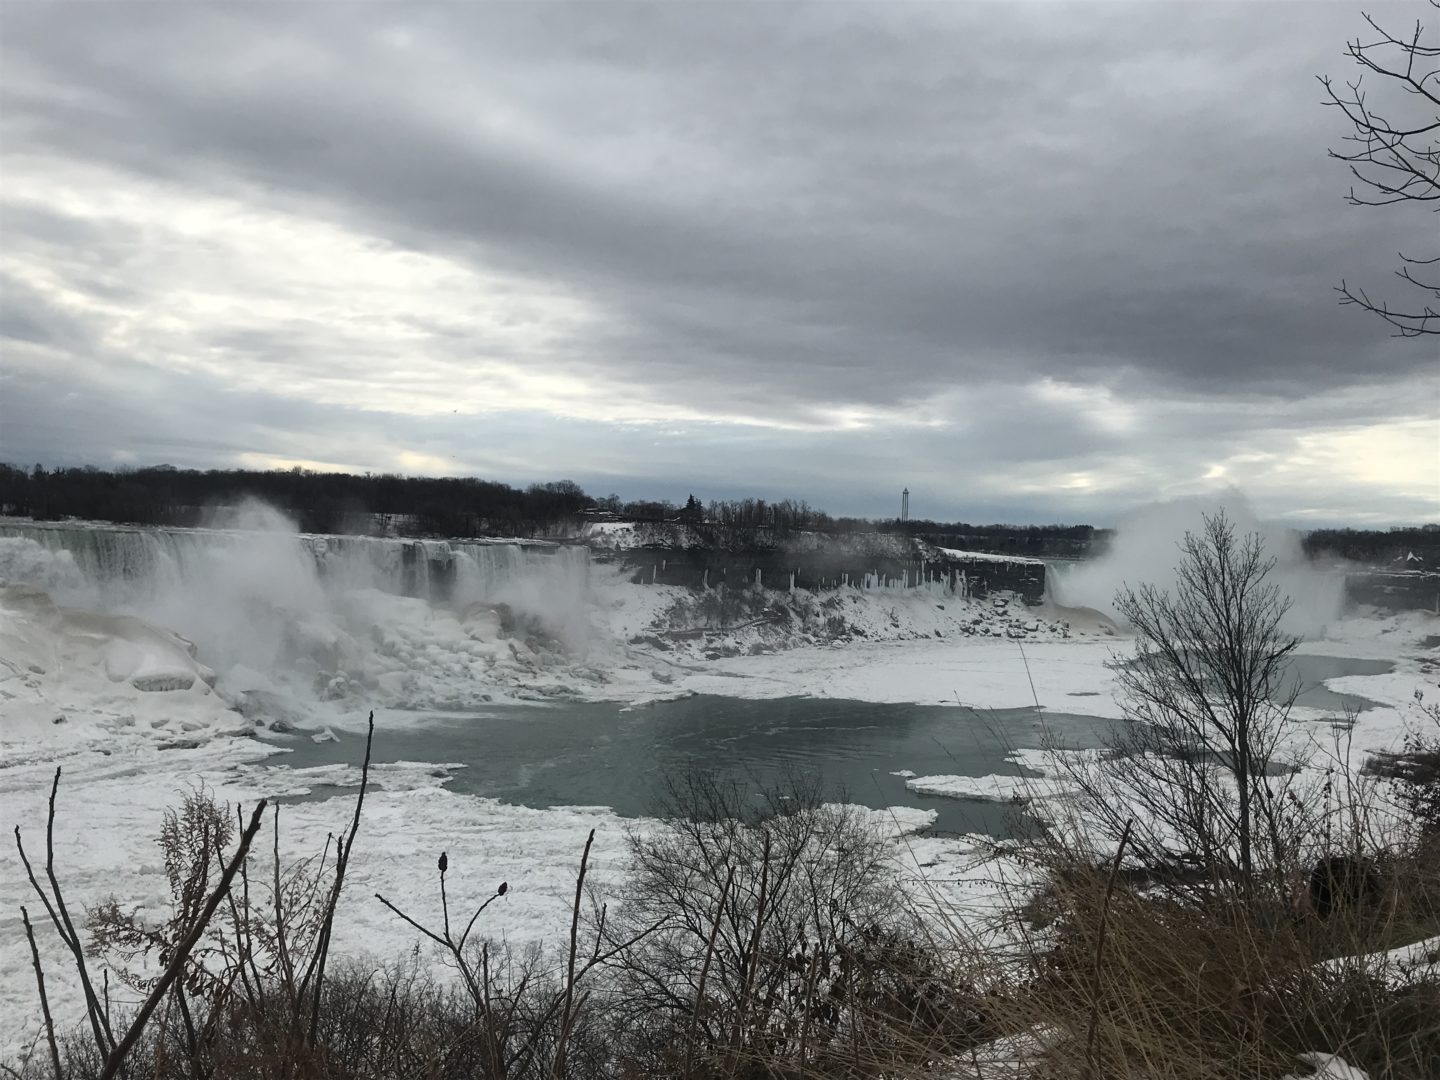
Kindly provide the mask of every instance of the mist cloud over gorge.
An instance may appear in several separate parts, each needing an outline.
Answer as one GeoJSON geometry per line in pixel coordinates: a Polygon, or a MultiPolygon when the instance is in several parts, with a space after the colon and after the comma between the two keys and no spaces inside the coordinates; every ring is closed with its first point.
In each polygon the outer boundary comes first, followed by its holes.
{"type": "Polygon", "coordinates": [[[1124,5],[465,5],[228,7],[115,4],[72,19],[62,7],[13,7],[0,48],[0,144],[7,181],[0,195],[0,458],[74,463],[291,464],[416,472],[477,472],[517,482],[572,476],[592,491],[654,496],[794,495],[837,512],[887,513],[901,485],[929,517],[1099,520],[1144,501],[1241,484],[1263,514],[1303,521],[1425,519],[1440,505],[1433,448],[1437,390],[1432,354],[1332,305],[1336,279],[1381,280],[1416,225],[1405,216],[1344,209],[1345,176],[1323,158],[1340,133],[1318,101],[1313,74],[1343,71],[1342,42],[1362,26],[1342,5],[1124,5]]]}
{"type": "Polygon", "coordinates": [[[1192,497],[1139,507],[1122,518],[1107,550],[1100,557],[1070,565],[1051,567],[1047,580],[1050,597],[1064,606],[1092,608],[1118,620],[1115,598],[1118,591],[1150,585],[1173,594],[1177,586],[1182,543],[1187,534],[1202,535],[1207,519],[1222,514],[1234,529],[1237,543],[1258,534],[1263,546],[1263,556],[1275,562],[1266,580],[1289,605],[1281,629],[1301,637],[1318,637],[1341,613],[1344,600],[1344,577],[1336,568],[1312,563],[1301,548],[1299,535],[1288,527],[1259,521],[1248,499],[1234,490],[1219,498],[1192,497]]]}

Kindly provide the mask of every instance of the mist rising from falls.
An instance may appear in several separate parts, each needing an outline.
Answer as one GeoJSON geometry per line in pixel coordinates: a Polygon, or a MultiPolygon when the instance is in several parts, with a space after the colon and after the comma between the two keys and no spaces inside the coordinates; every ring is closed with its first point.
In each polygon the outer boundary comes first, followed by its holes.
{"type": "Polygon", "coordinates": [[[1051,565],[1048,583],[1050,598],[1063,606],[1092,608],[1118,620],[1114,600],[1117,591],[1126,586],[1137,589],[1142,583],[1173,591],[1177,580],[1176,568],[1181,559],[1180,546],[1187,532],[1198,534],[1204,529],[1204,518],[1223,511],[1234,527],[1238,539],[1253,533],[1262,537],[1265,555],[1277,561],[1268,579],[1292,604],[1283,624],[1285,631],[1306,638],[1321,636],[1326,625],[1339,617],[1343,606],[1344,575],[1312,564],[1303,553],[1299,535],[1292,529],[1259,522],[1247,500],[1237,492],[1221,497],[1190,498],[1151,504],[1122,518],[1108,552],[1096,559],[1064,566],[1051,565]]]}
{"type": "Polygon", "coordinates": [[[0,520],[0,580],[38,586],[66,607],[138,616],[194,642],[199,660],[220,673],[221,692],[282,691],[300,700],[378,696],[390,704],[434,705],[438,701],[463,702],[497,665],[537,668],[583,654],[588,646],[586,603],[589,552],[583,548],[521,542],[408,540],[300,534],[285,516],[257,502],[228,511],[217,529],[170,529],[0,520]]]}

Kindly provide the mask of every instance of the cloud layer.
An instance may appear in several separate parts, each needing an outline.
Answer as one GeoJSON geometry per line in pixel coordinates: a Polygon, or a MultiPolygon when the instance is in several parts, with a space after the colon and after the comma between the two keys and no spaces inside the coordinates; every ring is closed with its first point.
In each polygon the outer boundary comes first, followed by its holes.
{"type": "MultiPolygon", "coordinates": [[[[1347,73],[1342,46],[1365,26],[1342,4],[1149,4],[891,5],[167,5],[12,5],[0,44],[0,458],[59,462],[310,463],[377,470],[475,472],[515,481],[571,476],[594,489],[633,494],[796,494],[840,512],[887,513],[905,483],[927,516],[1102,519],[1147,499],[1242,484],[1266,515],[1318,521],[1420,520],[1440,513],[1440,385],[1433,345],[1390,339],[1383,326],[1334,305],[1337,279],[1383,282],[1425,215],[1344,207],[1345,173],[1324,154],[1342,135],[1312,76],[1347,73]]],[[[1372,13],[1409,20],[1409,5],[1372,13]]]]}

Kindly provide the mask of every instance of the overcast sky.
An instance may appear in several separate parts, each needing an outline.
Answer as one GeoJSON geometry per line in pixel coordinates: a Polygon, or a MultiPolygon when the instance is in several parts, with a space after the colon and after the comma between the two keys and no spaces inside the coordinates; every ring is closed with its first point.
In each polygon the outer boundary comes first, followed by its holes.
{"type": "MultiPolygon", "coordinates": [[[[1420,209],[1347,208],[1345,168],[1324,155],[1345,132],[1313,76],[1351,76],[1343,45],[1366,30],[1358,3],[742,4],[31,3],[3,0],[0,36],[0,459],[20,463],[290,466],[479,475],[515,483],[571,477],[596,494],[801,497],[837,513],[893,514],[907,485],[915,516],[1106,523],[1133,505],[1235,484],[1271,519],[1364,524],[1440,519],[1440,359],[1431,341],[1397,341],[1379,321],[1335,304],[1338,280],[1385,286],[1399,250],[1436,240],[1436,218],[1420,209]]],[[[1430,10],[1414,2],[1365,8],[1398,26],[1430,10]]]]}

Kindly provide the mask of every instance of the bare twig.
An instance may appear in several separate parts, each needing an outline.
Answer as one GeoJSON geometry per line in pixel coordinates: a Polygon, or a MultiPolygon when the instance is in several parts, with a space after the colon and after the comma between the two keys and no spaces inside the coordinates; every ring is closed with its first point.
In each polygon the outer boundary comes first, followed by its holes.
{"type": "Polygon", "coordinates": [[[55,1080],[62,1080],[62,1072],[52,1017],[49,1007],[42,964],[40,959],[33,929],[24,905],[21,906],[22,919],[30,946],[48,1045],[51,1057],[55,1080]]]}
{"type": "MultiPolygon", "coordinates": [[[[335,913],[358,827],[367,788],[374,729],[374,710],[369,713],[365,753],[362,769],[361,782],[349,833],[337,846],[337,862],[334,882],[327,904],[316,949],[316,954],[312,961],[315,979],[307,1041],[313,1045],[318,1031],[320,1008],[323,984],[335,913]]],[[[302,999],[310,976],[307,971],[306,983],[302,983],[301,994],[302,999]]]]}
{"type": "Polygon", "coordinates": [[[684,1075],[688,1077],[692,1074],[692,1063],[695,1038],[709,971],[714,954],[716,942],[721,925],[724,908],[735,876],[735,867],[732,863],[728,869],[726,878],[718,899],[714,918],[707,940],[704,958],[698,980],[695,1000],[691,1015],[685,1051],[684,1075]]]}
{"type": "Polygon", "coordinates": [[[588,865],[588,859],[595,836],[595,830],[591,828],[585,844],[577,877],[572,911],[566,984],[564,990],[560,1030],[552,1066],[552,1077],[557,1080],[563,1077],[567,1046],[573,1020],[573,997],[576,978],[576,965],[579,919],[584,883],[588,865]]]}
{"type": "Polygon", "coordinates": [[[273,820],[273,873],[272,896],[274,908],[276,946],[284,988],[291,1005],[292,1016],[298,1019],[300,1005],[294,967],[288,948],[280,865],[279,842],[279,804],[274,807],[273,820]]]}
{"type": "Polygon", "coordinates": [[[744,1028],[759,962],[764,928],[769,915],[768,902],[770,898],[769,879],[772,857],[772,835],[767,827],[762,834],[761,866],[758,887],[755,923],[745,960],[740,999],[738,1003],[732,1039],[732,1051],[738,1060],[743,1041],[744,1028]]]}
{"type": "MultiPolygon", "coordinates": [[[[1440,106],[1440,47],[1421,42],[1424,26],[1417,20],[1412,32],[1400,37],[1383,30],[1370,15],[1363,16],[1380,37],[1368,42],[1357,38],[1347,42],[1346,53],[1363,74],[1339,87],[1327,76],[1318,77],[1325,92],[1325,105],[1339,109],[1352,129],[1340,139],[1347,147],[1329,150],[1329,156],[1346,164],[1354,180],[1345,201],[1354,206],[1391,206],[1399,203],[1430,204],[1440,202],[1440,116],[1428,111],[1431,106],[1440,106]],[[1361,80],[1367,75],[1396,90],[1420,107],[1407,119],[1391,119],[1371,106],[1361,80]]],[[[1440,297],[1433,283],[1415,279],[1406,266],[1395,272],[1410,285],[1430,295],[1425,300],[1398,307],[1342,280],[1337,289],[1341,304],[1357,306],[1376,315],[1395,329],[1397,337],[1413,338],[1440,334],[1440,297]]],[[[1402,263],[1423,265],[1434,260],[1413,260],[1401,255],[1402,263]]]]}
{"type": "Polygon", "coordinates": [[[24,849],[19,826],[14,829],[15,842],[32,887],[41,900],[53,925],[63,942],[71,952],[86,1000],[87,1015],[98,1050],[102,1060],[112,1052],[115,1042],[107,1017],[95,993],[79,938],[64,902],[63,894],[54,870],[54,847],[53,840],[57,790],[61,775],[61,767],[57,766],[49,799],[46,835],[46,874],[50,889],[48,895],[39,883],[24,849]]]}

